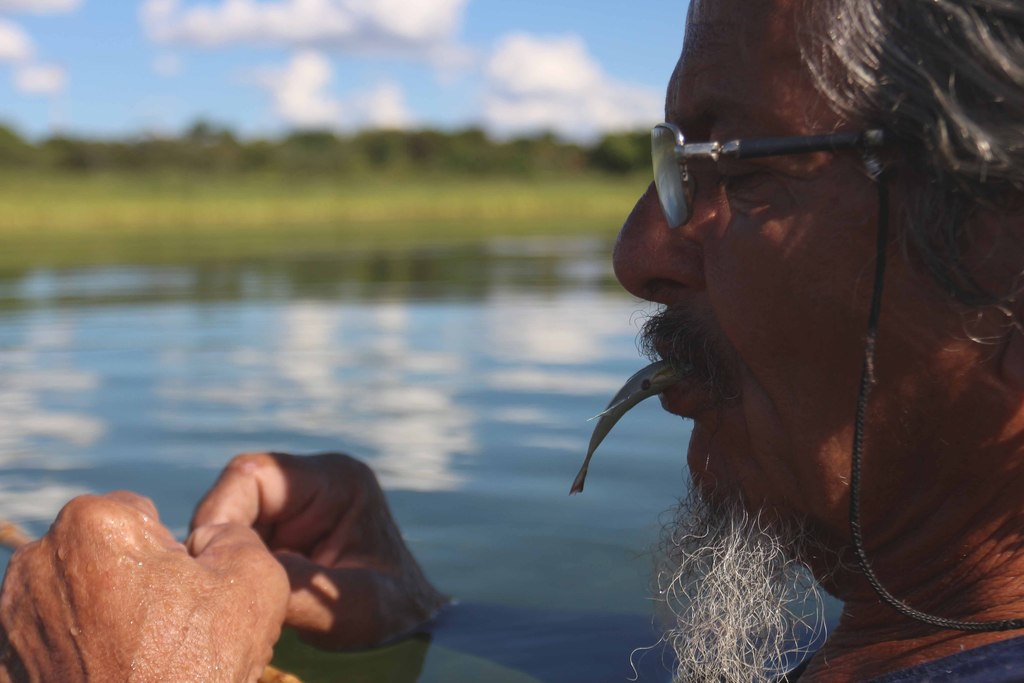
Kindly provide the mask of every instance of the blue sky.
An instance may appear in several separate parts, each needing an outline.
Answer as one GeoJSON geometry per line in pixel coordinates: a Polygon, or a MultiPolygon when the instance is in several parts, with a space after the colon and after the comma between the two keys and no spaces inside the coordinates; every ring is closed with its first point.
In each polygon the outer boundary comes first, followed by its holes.
{"type": "Polygon", "coordinates": [[[660,119],[664,87],[680,48],[687,2],[587,0],[0,0],[0,121],[34,138],[57,130],[99,136],[177,132],[199,117],[226,124],[246,135],[272,135],[288,129],[311,127],[349,131],[369,127],[457,127],[480,124],[499,136],[552,128],[566,137],[585,139],[609,130],[647,127],[660,119]]]}

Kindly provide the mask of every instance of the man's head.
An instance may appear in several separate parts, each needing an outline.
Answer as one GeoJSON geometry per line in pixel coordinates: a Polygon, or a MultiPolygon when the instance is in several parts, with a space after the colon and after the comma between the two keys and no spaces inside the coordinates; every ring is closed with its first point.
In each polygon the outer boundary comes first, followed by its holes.
{"type": "MultiPolygon", "coordinates": [[[[805,59],[818,87],[834,108],[849,119],[877,121],[900,139],[900,157],[910,172],[903,177],[908,190],[906,237],[914,255],[952,297],[969,304],[1008,303],[1016,292],[990,280],[963,258],[976,231],[971,219],[988,209],[1019,211],[1024,180],[1024,89],[1024,8],[1006,0],[950,0],[881,2],[877,0],[805,0],[802,39],[805,59]]],[[[1015,275],[1022,269],[1016,264],[1008,275],[1015,275]]],[[[993,268],[991,261],[981,266],[982,270],[993,268]]]]}
{"type": "MultiPolygon", "coordinates": [[[[894,134],[883,154],[893,198],[889,219],[894,228],[867,433],[863,486],[864,532],[880,572],[898,594],[913,594],[922,578],[905,568],[926,560],[940,573],[956,564],[957,553],[934,560],[943,532],[999,533],[992,500],[1014,507],[1019,496],[1006,489],[1007,473],[1019,469],[1024,419],[1024,355],[1013,301],[1024,252],[1020,237],[1024,172],[1024,50],[1020,45],[1024,13],[1009,1],[692,0],[682,55],[669,85],[665,117],[693,141],[813,134],[881,127],[894,134]]],[[[690,222],[674,230],[666,224],[652,186],[640,200],[621,231],[615,254],[616,274],[630,292],[666,306],[645,340],[656,353],[696,367],[697,373],[662,394],[665,409],[696,420],[687,457],[696,485],[718,505],[733,499],[762,524],[805,527],[817,543],[843,558],[849,541],[849,482],[854,414],[875,260],[878,191],[860,153],[849,151],[690,165],[697,188],[690,222]]],[[[825,587],[852,602],[868,592],[857,572],[839,571],[825,587]]],[[[823,579],[827,561],[809,557],[816,574],[823,579]]]]}

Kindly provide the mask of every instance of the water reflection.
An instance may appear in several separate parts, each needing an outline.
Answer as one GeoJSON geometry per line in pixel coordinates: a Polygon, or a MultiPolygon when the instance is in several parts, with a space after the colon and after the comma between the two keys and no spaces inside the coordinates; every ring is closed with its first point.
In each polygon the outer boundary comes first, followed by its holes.
{"type": "Polygon", "coordinates": [[[498,358],[504,362],[538,365],[551,365],[556,364],[581,366],[605,360],[609,357],[608,342],[613,339],[618,342],[626,329],[626,320],[606,315],[608,296],[595,288],[572,289],[568,297],[564,291],[545,298],[540,306],[536,297],[513,291],[499,291],[490,300],[484,312],[488,319],[489,339],[498,358]]]}
{"type": "MultiPolygon", "coordinates": [[[[39,270],[0,275],[0,516],[23,522],[36,534],[67,499],[80,492],[128,488],[153,497],[171,530],[184,535],[192,507],[231,454],[248,450],[349,451],[370,461],[380,475],[404,532],[435,583],[464,600],[550,610],[644,614],[648,608],[645,552],[656,535],[656,517],[682,492],[682,448],[687,432],[654,406],[639,408],[609,437],[583,498],[566,495],[589,438],[591,418],[637,366],[633,301],[612,282],[607,244],[586,241],[506,240],[472,245],[355,253],[321,253],[262,260],[39,270]]],[[[508,644],[518,652],[534,652],[525,641],[508,644]]]]}
{"type": "MultiPolygon", "coordinates": [[[[417,492],[500,491],[511,500],[522,491],[563,493],[588,439],[591,418],[638,365],[630,320],[637,305],[612,284],[607,244],[595,241],[532,240],[368,253],[322,253],[269,260],[40,270],[0,276],[0,464],[51,468],[72,463],[84,469],[132,464],[201,468],[210,479],[231,454],[247,450],[350,451],[372,462],[388,490],[417,492]]],[[[57,483],[78,491],[84,486],[70,477],[57,483]]]]}
{"type": "Polygon", "coordinates": [[[84,487],[53,482],[41,482],[36,478],[16,476],[0,478],[0,519],[15,520],[22,524],[35,523],[34,528],[44,529],[53,518],[55,513],[71,498],[88,491],[84,487]]]}
{"type": "Polygon", "coordinates": [[[98,389],[100,380],[97,372],[76,367],[72,352],[76,342],[73,322],[65,316],[36,313],[12,320],[0,319],[0,465],[22,458],[31,457],[46,462],[48,445],[54,441],[84,447],[97,443],[106,431],[106,422],[89,410],[92,396],[98,389]]]}
{"type": "MultiPolygon", "coordinates": [[[[230,407],[240,423],[260,423],[263,428],[331,440],[372,460],[387,487],[423,491],[451,490],[459,486],[463,478],[451,468],[454,457],[478,450],[472,435],[472,412],[458,403],[455,394],[456,385],[446,380],[464,371],[464,362],[454,353],[421,347],[420,338],[431,344],[432,332],[412,318],[408,305],[393,302],[370,306],[305,301],[286,306],[272,306],[263,311],[262,335],[258,340],[239,338],[240,348],[226,354],[216,376],[191,376],[186,379],[176,372],[165,373],[165,383],[156,391],[169,402],[165,416],[170,425],[188,421],[192,413],[220,405],[230,407]],[[224,374],[234,380],[225,384],[224,374]]],[[[203,366],[211,361],[202,347],[163,360],[180,368],[203,366]]]]}
{"type": "Polygon", "coordinates": [[[622,383],[621,377],[613,374],[572,372],[538,368],[518,368],[507,370],[495,371],[488,378],[490,387],[498,391],[511,392],[531,392],[553,394],[585,396],[595,394],[605,394],[612,395],[622,383]]]}
{"type": "Polygon", "coordinates": [[[295,449],[294,441],[356,452],[373,461],[388,488],[427,491],[455,490],[466,483],[465,463],[483,452],[480,432],[494,421],[533,425],[543,442],[568,448],[565,412],[535,407],[536,395],[609,396],[622,378],[600,366],[622,352],[624,298],[609,286],[608,246],[595,240],[532,239],[358,253],[317,254],[258,261],[33,270],[0,278],[0,353],[0,463],[30,457],[45,441],[54,457],[103,461],[140,458],[203,461],[212,441],[227,441],[232,449],[275,447],[295,449]]]}
{"type": "Polygon", "coordinates": [[[496,291],[562,291],[568,286],[618,291],[609,266],[610,244],[601,240],[550,238],[486,240],[468,244],[346,249],[343,244],[330,251],[314,253],[283,253],[272,258],[206,259],[198,252],[191,261],[153,265],[115,265],[71,268],[33,268],[20,272],[0,271],[0,309],[46,307],[64,304],[139,303],[177,301],[296,300],[308,298],[355,301],[481,300],[496,291]]]}
{"type": "Polygon", "coordinates": [[[133,297],[154,296],[174,291],[185,293],[195,286],[195,273],[185,267],[154,267],[118,266],[99,268],[72,268],[61,270],[42,268],[30,271],[22,277],[4,281],[0,279],[0,298],[33,302],[48,302],[73,299],[90,299],[100,297],[127,296],[133,297]]]}

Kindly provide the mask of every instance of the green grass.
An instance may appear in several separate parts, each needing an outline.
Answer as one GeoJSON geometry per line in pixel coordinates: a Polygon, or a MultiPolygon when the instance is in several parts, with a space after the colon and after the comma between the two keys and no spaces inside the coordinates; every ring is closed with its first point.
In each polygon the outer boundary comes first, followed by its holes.
{"type": "Polygon", "coordinates": [[[641,177],[572,176],[537,179],[420,177],[405,179],[278,178],[254,176],[168,176],[112,174],[78,175],[23,174],[0,176],[0,267],[8,269],[28,266],[131,261],[148,262],[195,258],[249,257],[280,252],[467,241],[496,236],[586,235],[613,236],[647,181],[641,177]]]}

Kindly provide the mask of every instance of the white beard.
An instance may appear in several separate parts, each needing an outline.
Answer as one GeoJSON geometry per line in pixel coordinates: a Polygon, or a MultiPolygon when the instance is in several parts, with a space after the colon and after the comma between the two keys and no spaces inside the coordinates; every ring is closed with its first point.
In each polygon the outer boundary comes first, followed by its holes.
{"type": "Polygon", "coordinates": [[[751,517],[740,504],[712,506],[695,493],[677,507],[674,523],[667,528],[663,540],[663,567],[657,574],[659,597],[673,625],[662,638],[675,652],[677,659],[676,681],[746,683],[776,680],[802,660],[808,642],[818,642],[824,635],[822,604],[816,583],[805,565],[796,559],[807,539],[799,524],[786,528],[769,527],[761,517],[751,517]]]}

